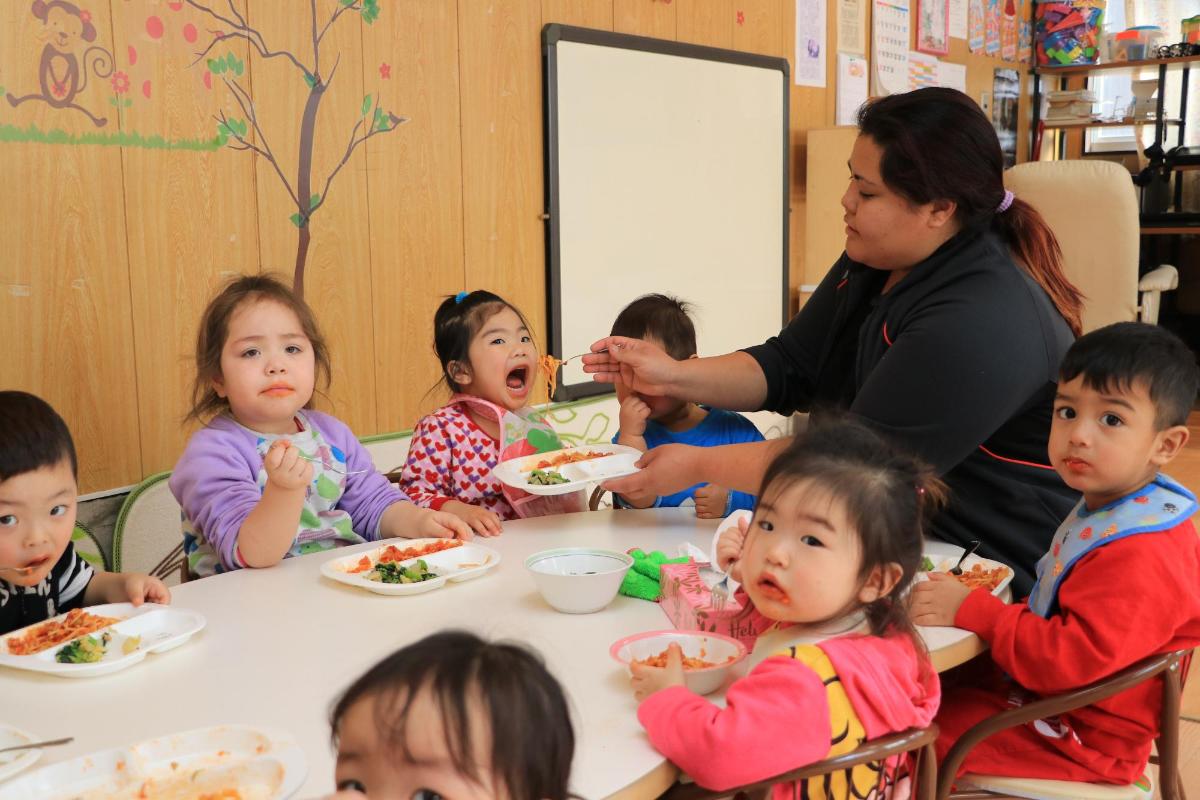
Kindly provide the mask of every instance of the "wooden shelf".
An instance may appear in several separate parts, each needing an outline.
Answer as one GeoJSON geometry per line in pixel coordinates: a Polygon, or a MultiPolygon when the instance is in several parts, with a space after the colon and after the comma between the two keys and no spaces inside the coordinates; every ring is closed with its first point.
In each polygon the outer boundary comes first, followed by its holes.
{"type": "Polygon", "coordinates": [[[1185,234],[1200,235],[1200,225],[1195,226],[1166,226],[1160,227],[1148,226],[1144,226],[1140,228],[1141,235],[1166,235],[1185,234]]]}
{"type": "MultiPolygon", "coordinates": [[[[1044,125],[1045,129],[1089,128],[1108,127],[1131,127],[1135,125],[1156,125],[1159,121],[1143,119],[1127,119],[1119,121],[1066,122],[1059,123],[1046,121],[1044,125]]],[[[1165,125],[1177,125],[1181,122],[1176,119],[1168,119],[1163,121],[1165,125]]]]}
{"type": "Polygon", "coordinates": [[[1123,69],[1136,69],[1154,67],[1161,65],[1186,64],[1200,61],[1200,56],[1189,56],[1178,58],[1154,59],[1137,61],[1115,62],[1086,65],[1077,65],[1057,67],[1051,66],[1032,67],[1031,73],[1045,76],[1060,75],[1079,75],[1099,71],[1123,69]]]}

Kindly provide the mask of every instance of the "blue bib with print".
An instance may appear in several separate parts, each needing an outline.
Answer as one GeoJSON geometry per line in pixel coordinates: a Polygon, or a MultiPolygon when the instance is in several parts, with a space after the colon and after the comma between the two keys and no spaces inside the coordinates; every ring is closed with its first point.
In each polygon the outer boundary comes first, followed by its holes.
{"type": "Polygon", "coordinates": [[[1142,489],[1094,511],[1089,511],[1082,499],[1057,530],[1049,550],[1039,561],[1036,568],[1037,579],[1028,601],[1031,611],[1047,619],[1055,610],[1058,588],[1076,562],[1092,550],[1128,536],[1169,530],[1192,515],[1197,507],[1195,494],[1161,473],[1142,489]]]}

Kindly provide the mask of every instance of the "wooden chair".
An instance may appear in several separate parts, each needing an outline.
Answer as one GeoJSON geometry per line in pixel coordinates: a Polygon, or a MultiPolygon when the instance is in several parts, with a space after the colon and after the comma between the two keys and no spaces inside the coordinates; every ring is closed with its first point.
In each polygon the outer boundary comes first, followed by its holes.
{"type": "Polygon", "coordinates": [[[953,746],[941,764],[938,781],[937,800],[991,798],[1061,798],[1065,800],[1091,800],[1096,797],[1111,800],[1130,800],[1147,797],[1147,791],[1136,785],[1126,787],[1109,785],[967,774],[956,780],[955,776],[969,751],[983,740],[1000,731],[1092,704],[1161,675],[1163,679],[1162,712],[1159,737],[1156,742],[1157,756],[1151,756],[1151,762],[1159,765],[1159,789],[1162,800],[1185,800],[1184,787],[1178,770],[1180,697],[1184,667],[1190,651],[1182,650],[1150,657],[1110,677],[1074,691],[1037,700],[1020,707],[1006,710],[971,727],[953,746]],[[956,782],[963,787],[961,791],[951,792],[956,782]]]}
{"type": "Polygon", "coordinates": [[[772,785],[832,774],[851,769],[858,765],[882,761],[906,753],[914,753],[912,776],[915,782],[913,800],[933,800],[936,783],[936,759],[933,745],[938,736],[938,727],[932,723],[928,728],[913,729],[866,742],[851,752],[802,767],[756,783],[721,791],[708,790],[694,783],[675,783],[661,796],[659,800],[715,800],[719,798],[733,797],[739,800],[754,800],[769,798],[772,785]]]}

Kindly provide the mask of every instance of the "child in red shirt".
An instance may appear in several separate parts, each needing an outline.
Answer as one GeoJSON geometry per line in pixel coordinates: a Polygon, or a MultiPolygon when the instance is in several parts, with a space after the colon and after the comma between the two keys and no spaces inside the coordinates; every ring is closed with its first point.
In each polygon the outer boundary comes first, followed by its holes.
{"type": "MultiPolygon", "coordinates": [[[[996,669],[987,682],[948,691],[938,716],[940,759],[967,729],[985,718],[1039,696],[1065,693],[1107,677],[1149,656],[1200,645],[1200,543],[1190,518],[1197,506],[1194,494],[1158,471],[1180,452],[1188,440],[1187,416],[1197,395],[1198,375],[1194,356],[1186,345],[1163,328],[1139,323],[1116,323],[1079,338],[1063,359],[1049,442],[1050,462],[1067,484],[1084,496],[1056,533],[1050,549],[1037,564],[1037,581],[1027,603],[1007,605],[984,589],[969,590],[951,577],[934,574],[912,592],[911,615],[918,625],[953,625],[975,632],[988,642],[996,669]]],[[[995,734],[970,751],[959,772],[1129,785],[1142,777],[1161,716],[1161,679],[1155,679],[1057,718],[1039,720],[995,734]]]]}

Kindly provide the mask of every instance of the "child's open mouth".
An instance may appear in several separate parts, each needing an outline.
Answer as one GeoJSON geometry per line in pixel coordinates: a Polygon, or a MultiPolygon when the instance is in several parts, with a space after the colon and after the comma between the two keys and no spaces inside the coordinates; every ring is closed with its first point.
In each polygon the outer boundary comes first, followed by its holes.
{"type": "Polygon", "coordinates": [[[780,603],[786,604],[790,602],[788,594],[769,576],[762,576],[757,583],[757,589],[761,595],[770,600],[780,603]]]}
{"type": "Polygon", "coordinates": [[[510,392],[516,395],[522,395],[526,393],[528,386],[528,382],[529,366],[520,366],[510,371],[507,376],[506,381],[506,385],[510,392]]]}

